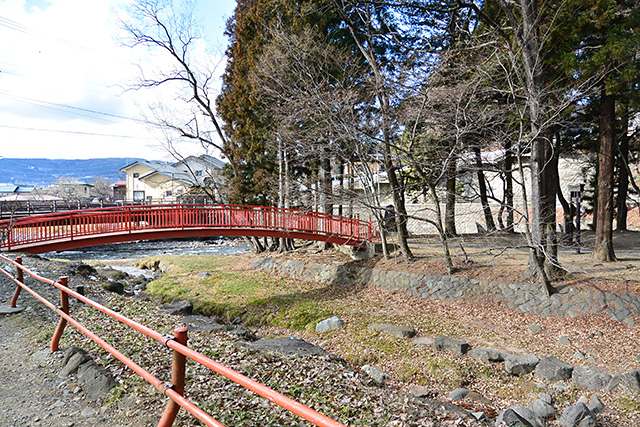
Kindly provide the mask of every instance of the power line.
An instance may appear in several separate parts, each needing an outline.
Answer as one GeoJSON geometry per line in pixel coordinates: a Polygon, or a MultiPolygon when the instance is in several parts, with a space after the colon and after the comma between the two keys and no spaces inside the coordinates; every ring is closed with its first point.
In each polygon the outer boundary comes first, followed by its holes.
{"type": "Polygon", "coordinates": [[[4,128],[20,130],[31,131],[45,132],[54,133],[59,133],[79,135],[95,136],[106,137],[123,138],[136,139],[146,139],[151,140],[155,138],[144,137],[140,137],[128,135],[124,135],[104,134],[98,133],[77,131],[73,131],[54,129],[30,128],[26,127],[22,127],[6,125],[0,125],[0,128],[4,128]]]}
{"type": "Polygon", "coordinates": [[[7,97],[12,98],[21,102],[30,103],[36,103],[49,105],[57,107],[86,112],[94,114],[128,120],[140,123],[148,123],[143,120],[125,116],[109,113],[99,111],[80,107],[76,107],[71,105],[51,102],[28,97],[13,94],[4,90],[0,90],[0,95],[7,97]]]}

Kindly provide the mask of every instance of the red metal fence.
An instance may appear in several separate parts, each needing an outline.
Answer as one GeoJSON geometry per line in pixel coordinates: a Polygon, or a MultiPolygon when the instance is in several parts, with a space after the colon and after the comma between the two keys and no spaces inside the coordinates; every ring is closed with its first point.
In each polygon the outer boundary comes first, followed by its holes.
{"type": "Polygon", "coordinates": [[[41,252],[123,241],[171,237],[230,235],[285,237],[324,241],[355,246],[361,246],[373,240],[377,235],[372,222],[359,219],[291,209],[257,206],[225,205],[142,205],[107,208],[100,208],[39,215],[11,220],[0,221],[1,250],[23,250],[31,252],[41,252]]]}
{"type": "Polygon", "coordinates": [[[324,427],[345,427],[344,425],[245,376],[187,347],[187,328],[176,328],[173,336],[163,335],[112,310],[68,288],[67,277],[61,277],[58,282],[42,277],[22,266],[22,259],[17,257],[15,261],[0,255],[1,259],[14,265],[17,270],[16,278],[1,267],[0,272],[14,281],[18,285],[10,306],[15,307],[22,288],[61,316],[51,342],[51,351],[57,351],[60,339],[67,323],[71,324],[171,399],[170,400],[157,426],[171,427],[181,407],[208,426],[223,427],[223,425],[183,396],[185,385],[185,362],[188,358],[271,401],[317,426],[324,427]],[[172,383],[164,382],[156,377],[81,324],[69,314],[69,296],[73,297],[144,334],[173,350],[172,383]],[[60,308],[24,284],[24,272],[37,280],[52,285],[60,290],[60,308]]]}

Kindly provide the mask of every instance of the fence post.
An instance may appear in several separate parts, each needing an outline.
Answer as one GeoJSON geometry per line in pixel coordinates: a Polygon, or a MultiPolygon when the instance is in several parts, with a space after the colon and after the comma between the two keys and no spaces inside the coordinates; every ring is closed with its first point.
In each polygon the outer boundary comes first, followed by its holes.
{"type": "MultiPolygon", "coordinates": [[[[172,384],[171,388],[181,396],[184,394],[185,382],[185,370],[186,356],[174,350],[173,354],[172,373],[172,384]]],[[[158,424],[158,427],[171,427],[173,424],[180,408],[180,407],[175,401],[170,400],[158,424]]],[[[174,340],[183,345],[187,345],[187,328],[183,327],[174,329],[174,340]]]]}
{"type": "MultiPolygon", "coordinates": [[[[21,292],[22,288],[22,287],[18,285],[11,301],[10,307],[15,309],[17,302],[17,300],[21,292]]],[[[24,278],[23,271],[18,267],[16,267],[17,271],[17,280],[22,283],[24,283],[24,278]]],[[[15,261],[16,261],[16,263],[21,265],[22,263],[22,257],[17,257],[15,261]]]]}
{"type": "MultiPolygon", "coordinates": [[[[58,345],[67,323],[67,320],[61,317],[58,325],[54,334],[52,338],[51,347],[51,351],[53,352],[58,350],[58,345]]],[[[69,305],[68,294],[62,290],[60,292],[61,305],[60,309],[66,314],[69,314],[69,305]]],[[[68,287],[68,277],[63,276],[59,278],[59,283],[64,287],[68,287]]]]}

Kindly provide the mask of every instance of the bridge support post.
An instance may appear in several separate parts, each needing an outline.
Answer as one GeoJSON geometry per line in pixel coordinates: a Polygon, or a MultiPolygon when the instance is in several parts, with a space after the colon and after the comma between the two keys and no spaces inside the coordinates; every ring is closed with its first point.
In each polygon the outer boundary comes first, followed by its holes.
{"type": "MultiPolygon", "coordinates": [[[[16,308],[17,300],[21,292],[22,288],[22,287],[18,285],[12,298],[10,305],[11,308],[16,308]]],[[[24,275],[22,270],[18,267],[16,267],[17,271],[17,275],[16,279],[21,283],[24,283],[24,275]]],[[[17,257],[15,261],[16,261],[17,264],[22,264],[22,257],[17,257]]]]}
{"type": "MultiPolygon", "coordinates": [[[[173,355],[172,370],[172,389],[180,395],[184,394],[185,383],[186,357],[174,349],[173,355]]],[[[173,424],[180,408],[180,407],[175,401],[170,400],[158,424],[158,427],[171,427],[173,424]]],[[[187,328],[182,327],[174,329],[174,340],[183,345],[187,345],[187,328]]]]}
{"type": "MultiPolygon", "coordinates": [[[[61,317],[58,325],[54,334],[52,338],[51,345],[51,351],[54,352],[59,349],[59,342],[66,326],[67,320],[61,317]]],[[[60,310],[68,315],[69,313],[69,303],[68,294],[61,289],[60,294],[61,303],[60,310]]],[[[59,284],[64,287],[68,287],[68,277],[63,276],[59,278],[59,284]]]]}

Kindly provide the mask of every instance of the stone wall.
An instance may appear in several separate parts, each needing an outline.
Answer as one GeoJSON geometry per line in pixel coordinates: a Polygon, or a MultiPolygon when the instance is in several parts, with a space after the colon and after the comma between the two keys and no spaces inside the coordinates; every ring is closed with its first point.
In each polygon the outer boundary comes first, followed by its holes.
{"type": "Polygon", "coordinates": [[[370,283],[378,288],[395,291],[402,291],[428,299],[452,300],[482,298],[488,298],[505,303],[511,308],[545,317],[551,315],[562,317],[574,317],[583,312],[600,313],[613,319],[633,326],[640,313],[640,297],[636,295],[611,293],[565,287],[547,299],[541,292],[539,285],[506,283],[446,276],[434,276],[417,273],[402,272],[362,267],[355,265],[333,265],[281,259],[264,258],[253,265],[255,269],[273,272],[297,278],[301,280],[348,286],[370,283]]]}

